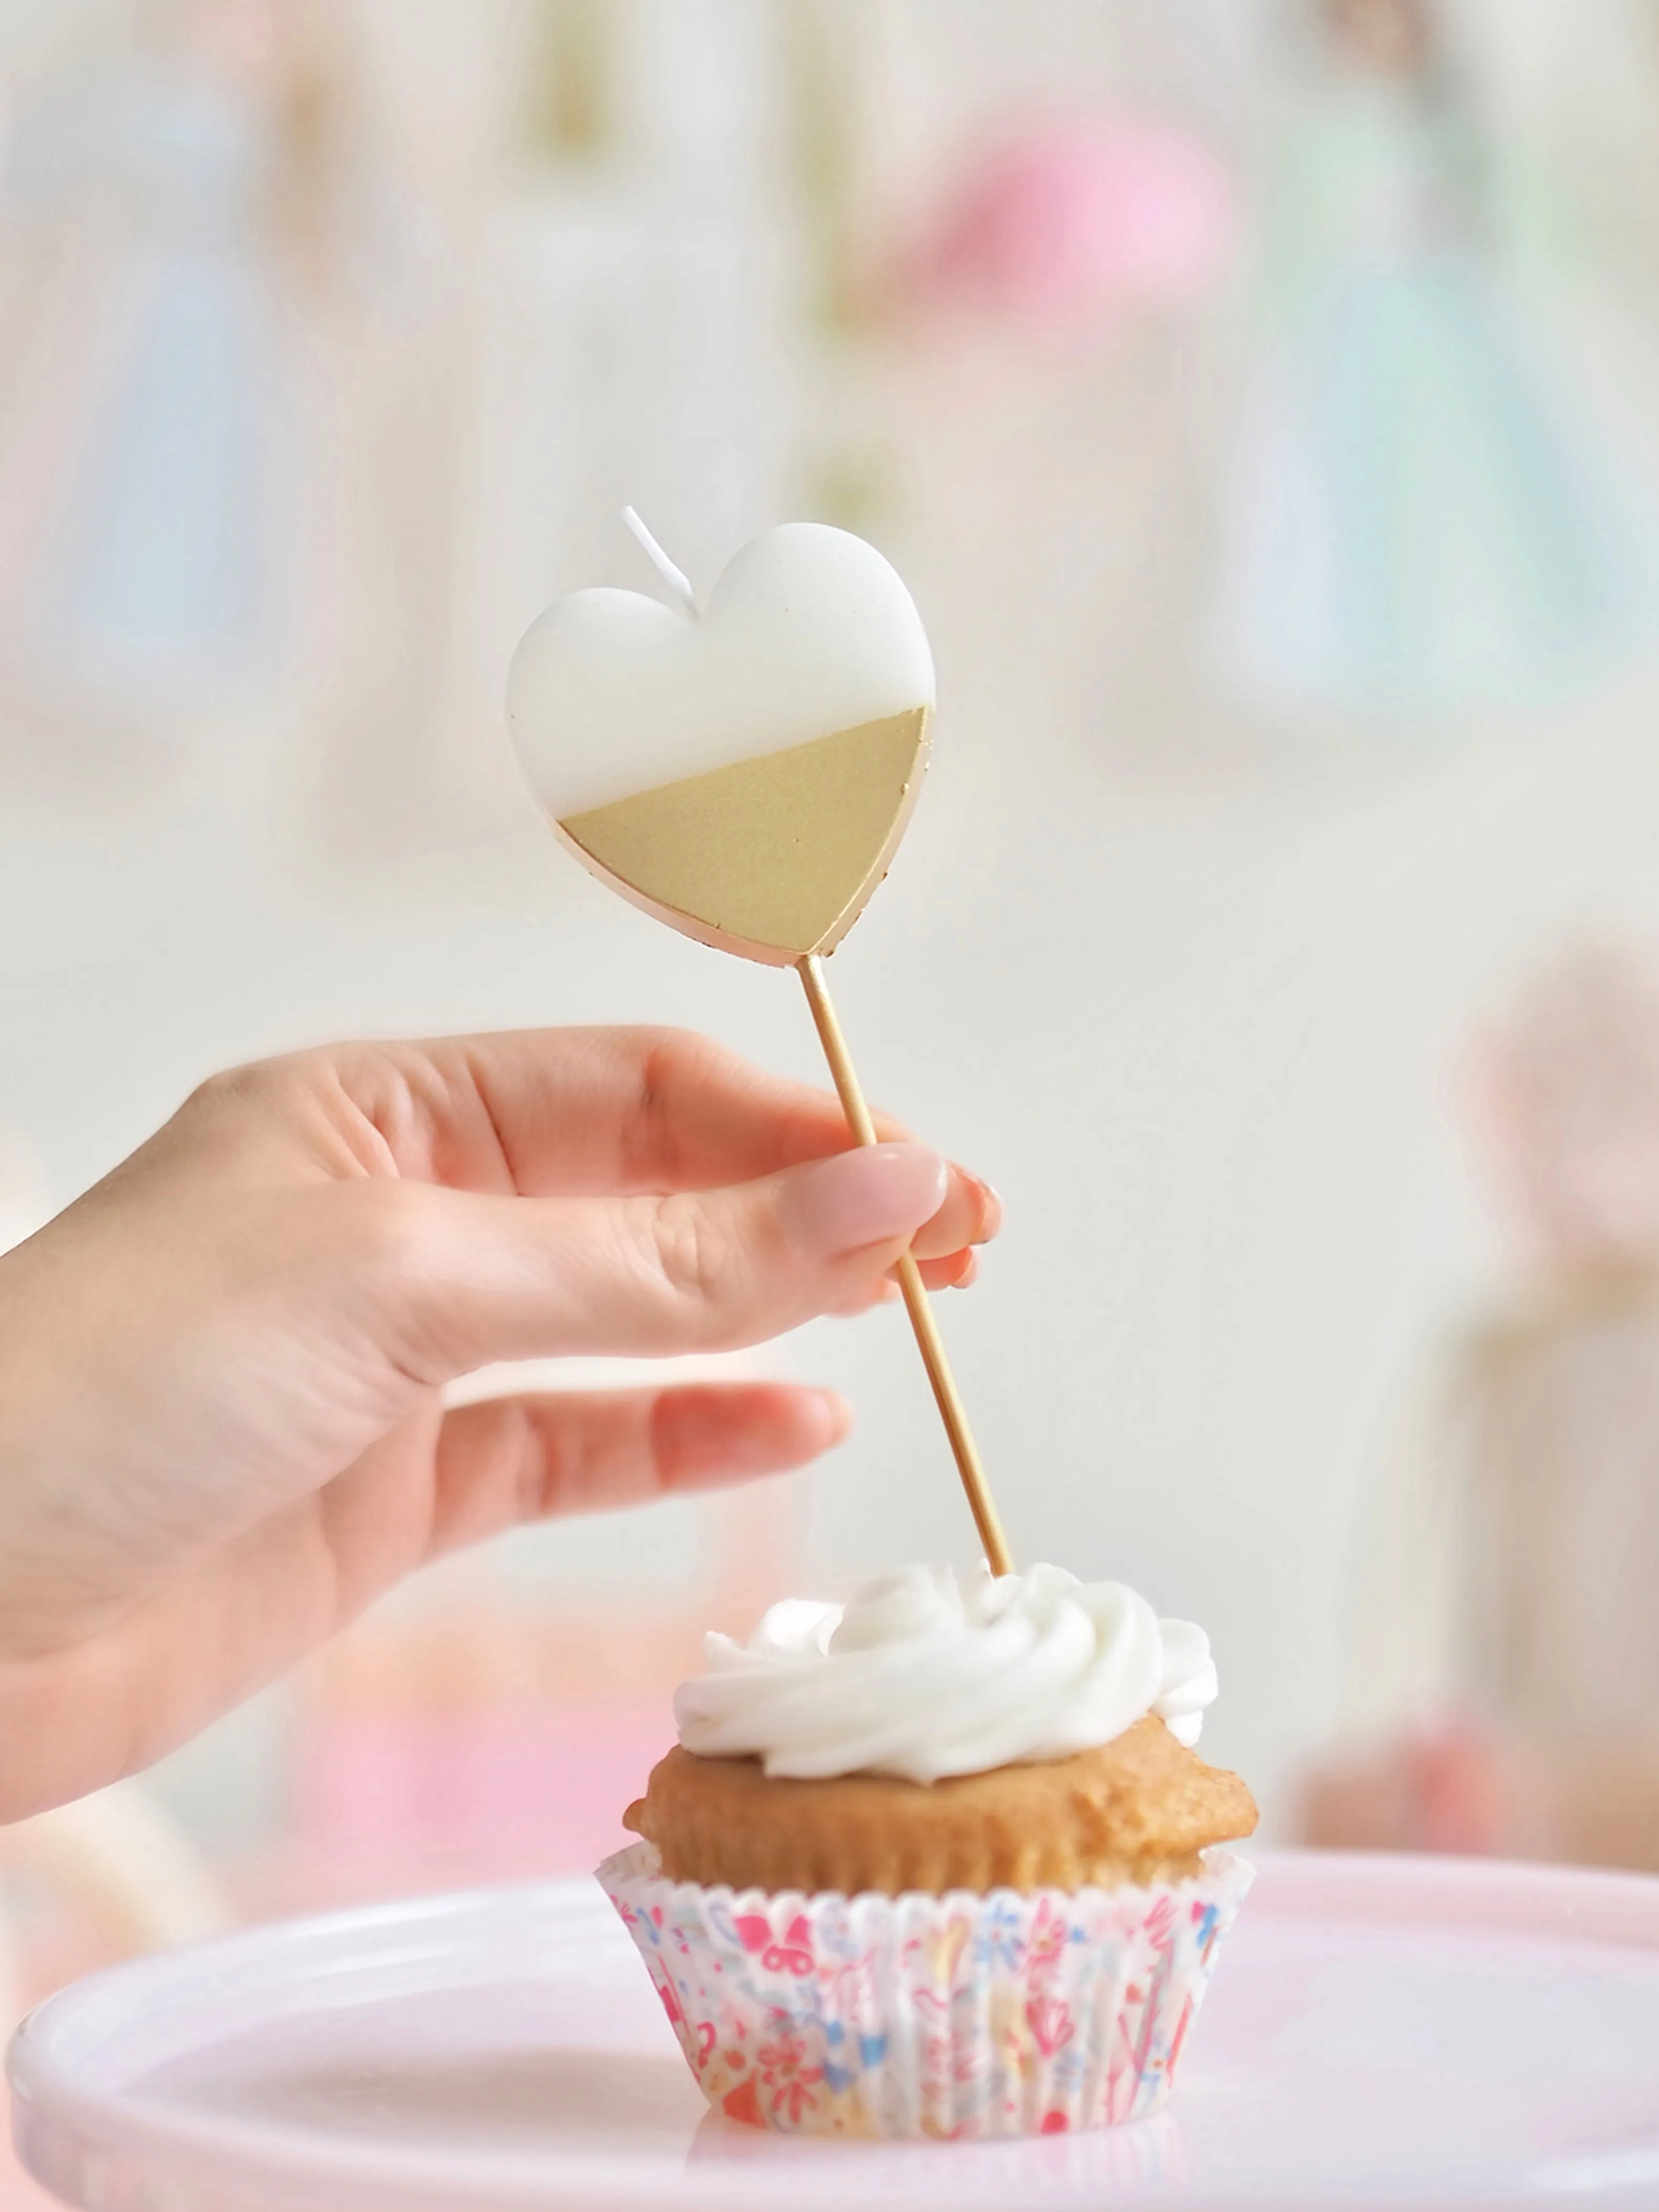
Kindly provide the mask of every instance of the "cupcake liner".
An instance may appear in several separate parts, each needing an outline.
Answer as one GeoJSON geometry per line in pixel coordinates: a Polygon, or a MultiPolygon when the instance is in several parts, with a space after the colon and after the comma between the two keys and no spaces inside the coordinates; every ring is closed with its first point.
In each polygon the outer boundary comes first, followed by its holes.
{"type": "Polygon", "coordinates": [[[1223,1938],[1253,1878],[1253,1869],[1227,1851],[1206,1851],[1199,1874],[1184,1881],[1116,1889],[901,1895],[741,1892],[664,1880],[655,1847],[640,1844],[605,1861],[597,1875],[640,1950],[689,2063],[710,2105],[733,2118],[784,2132],[893,2137],[994,2138],[1102,2127],[1146,2117],[1162,2106],[1223,1938]]]}

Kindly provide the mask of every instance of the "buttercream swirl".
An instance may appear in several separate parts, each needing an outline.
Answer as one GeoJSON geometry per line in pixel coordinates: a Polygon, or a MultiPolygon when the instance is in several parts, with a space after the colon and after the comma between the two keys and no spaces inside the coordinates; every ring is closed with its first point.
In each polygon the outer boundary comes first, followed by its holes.
{"type": "Polygon", "coordinates": [[[886,1574],[867,1583],[847,1606],[788,1599],[769,1608],[747,1644],[718,1632],[706,1638],[707,1672],[682,1684],[674,1704],[681,1745],[705,1757],[758,1756],[768,1776],[820,1779],[860,1772],[896,1776],[922,1783],[1008,1765],[1052,1760],[1109,1742],[1149,1712],[1158,1714],[1183,1744],[1193,1745],[1218,1686],[1206,1635],[1190,1622],[1159,1619],[1146,1599],[1120,1583],[1088,1583],[1048,1565],[1004,1577],[923,1565],[886,1574]]]}

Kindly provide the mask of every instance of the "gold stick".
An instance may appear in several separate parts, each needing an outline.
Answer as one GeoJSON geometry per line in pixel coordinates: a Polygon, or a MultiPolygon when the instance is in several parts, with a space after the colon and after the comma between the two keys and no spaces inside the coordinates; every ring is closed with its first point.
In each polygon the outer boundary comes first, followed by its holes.
{"type": "MultiPolygon", "coordinates": [[[[989,1567],[998,1577],[1013,1571],[1012,1562],[916,1261],[908,1251],[897,1262],[895,1273],[989,1567]]],[[[848,1126],[860,1146],[873,1146],[878,1139],[829,993],[818,955],[808,953],[797,963],[812,1016],[848,1126]]]]}

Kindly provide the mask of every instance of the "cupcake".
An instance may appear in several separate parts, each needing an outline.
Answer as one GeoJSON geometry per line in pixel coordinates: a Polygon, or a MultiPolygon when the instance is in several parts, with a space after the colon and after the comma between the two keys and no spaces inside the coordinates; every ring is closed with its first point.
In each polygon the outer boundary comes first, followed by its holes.
{"type": "Polygon", "coordinates": [[[1137,1593],[1042,1566],[1000,1578],[921,1566],[878,1578],[844,1608],[792,1599],[772,1607],[748,1644],[710,1635],[706,1670],[676,1695],[679,1745],[659,1764],[624,1823],[643,1839],[601,1867],[599,1875],[637,1943],[694,2073],[711,2102],[732,2118],[793,2132],[988,2138],[1101,2125],[1146,2116],[1163,2103],[1221,1940],[1250,1881],[1250,1869],[1218,1846],[1253,1831],[1256,1808],[1238,1777],[1206,1765],[1192,1749],[1218,1685],[1206,1638],[1189,1623],[1160,1620],[1137,1593]]]}

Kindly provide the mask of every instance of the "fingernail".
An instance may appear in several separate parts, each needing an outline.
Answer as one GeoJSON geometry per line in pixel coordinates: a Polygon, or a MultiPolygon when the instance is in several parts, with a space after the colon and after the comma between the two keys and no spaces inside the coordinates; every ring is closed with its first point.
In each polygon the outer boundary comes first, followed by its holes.
{"type": "Polygon", "coordinates": [[[822,1261],[842,1257],[871,1245],[911,1234],[938,1211],[946,1194],[947,1171],[942,1158],[921,1146],[890,1142],[853,1150],[794,1171],[784,1180],[778,1200],[781,1223],[787,1238],[805,1257],[822,1261]]]}
{"type": "Polygon", "coordinates": [[[977,1243],[988,1241],[999,1231],[1003,1216],[1002,1200],[995,1188],[984,1179],[957,1165],[954,1172],[976,1194],[981,1211],[981,1224],[972,1241],[977,1243]]]}
{"type": "Polygon", "coordinates": [[[818,1450],[826,1450],[845,1440],[853,1425],[853,1410],[848,1401],[837,1390],[819,1389],[811,1394],[817,1405],[822,1420],[822,1439],[815,1448],[818,1450]]]}

